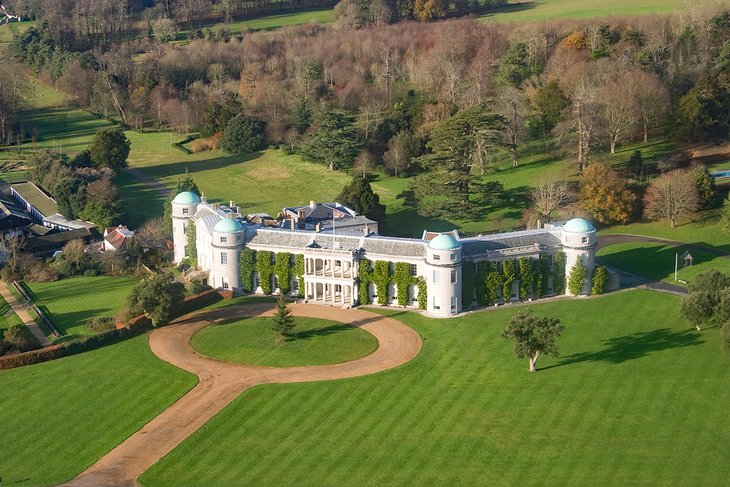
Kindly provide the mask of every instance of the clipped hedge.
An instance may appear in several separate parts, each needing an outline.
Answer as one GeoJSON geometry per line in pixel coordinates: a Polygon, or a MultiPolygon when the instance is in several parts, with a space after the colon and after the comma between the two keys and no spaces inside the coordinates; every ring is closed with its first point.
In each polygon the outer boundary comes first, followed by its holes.
{"type": "MultiPolygon", "coordinates": [[[[43,362],[92,350],[142,334],[152,329],[152,321],[143,314],[130,320],[125,328],[116,329],[66,342],[41,349],[0,357],[0,371],[43,362]]],[[[180,316],[190,312],[210,305],[219,301],[224,298],[221,292],[214,290],[209,290],[202,293],[185,298],[174,316],[180,316]]]]}

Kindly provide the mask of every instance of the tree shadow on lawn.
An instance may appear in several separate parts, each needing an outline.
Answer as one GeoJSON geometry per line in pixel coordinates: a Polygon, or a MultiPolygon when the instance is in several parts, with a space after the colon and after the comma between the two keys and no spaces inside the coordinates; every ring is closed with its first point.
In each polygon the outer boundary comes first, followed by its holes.
{"type": "Polygon", "coordinates": [[[113,314],[111,309],[91,309],[80,311],[64,313],[55,313],[45,307],[42,307],[57,328],[64,334],[68,334],[69,329],[76,326],[83,326],[90,319],[97,316],[107,316],[111,313],[113,314]]]}
{"type": "Polygon", "coordinates": [[[249,154],[236,154],[228,156],[224,156],[201,160],[189,161],[183,159],[168,163],[144,167],[137,168],[152,177],[161,178],[178,175],[182,176],[185,172],[192,173],[221,169],[241,163],[248,162],[259,158],[265,153],[261,151],[257,151],[249,154]]]}
{"type": "Polygon", "coordinates": [[[653,353],[676,348],[699,345],[705,342],[697,332],[692,330],[675,331],[667,328],[635,333],[630,335],[607,339],[602,342],[607,347],[597,351],[577,353],[563,358],[559,363],[539,369],[546,370],[551,368],[585,362],[601,362],[613,364],[620,364],[627,361],[638,359],[653,353]]]}
{"type": "Polygon", "coordinates": [[[319,337],[327,336],[342,332],[353,328],[353,324],[339,323],[327,326],[303,331],[297,331],[292,335],[292,339],[299,340],[307,340],[319,337]]]}

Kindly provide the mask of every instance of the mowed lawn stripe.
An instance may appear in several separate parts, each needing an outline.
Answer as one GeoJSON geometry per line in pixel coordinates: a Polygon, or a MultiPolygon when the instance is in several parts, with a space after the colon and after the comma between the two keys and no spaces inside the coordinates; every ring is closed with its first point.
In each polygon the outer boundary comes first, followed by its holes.
{"type": "Polygon", "coordinates": [[[527,373],[527,360],[514,358],[511,345],[498,335],[518,307],[505,307],[449,320],[432,320],[414,313],[400,313],[397,317],[413,327],[425,338],[423,352],[410,363],[386,373],[344,381],[266,386],[242,394],[226,409],[140,478],[145,486],[195,484],[274,486],[295,478],[298,485],[365,485],[513,485],[527,482],[538,485],[574,484],[615,485],[630,483],[713,485],[724,482],[730,473],[719,438],[730,437],[722,408],[705,407],[706,402],[730,403],[730,359],[720,350],[718,330],[694,331],[679,315],[679,297],[644,291],[630,291],[593,299],[550,302],[532,306],[538,315],[559,317],[567,326],[560,340],[561,358],[540,358],[537,375],[527,373]],[[201,467],[180,477],[178,467],[199,456],[201,461],[229,464],[234,483],[211,478],[201,467]],[[235,412],[265,407],[273,402],[277,407],[270,415],[246,418],[235,412]],[[332,415],[300,415],[302,408],[331,409],[332,415]],[[204,453],[215,444],[226,444],[215,460],[204,453]],[[697,379],[696,366],[713,380],[697,379]],[[231,428],[245,429],[245,435],[230,435],[231,428]],[[694,403],[678,406],[683,397],[694,398],[694,403]],[[364,390],[380,400],[362,400],[364,390]],[[251,451],[267,452],[254,454],[256,463],[248,462],[251,451]],[[284,392],[290,389],[304,393],[295,397],[284,392]],[[324,398],[313,407],[312,397],[324,398]],[[282,470],[281,451],[287,456],[282,470]]]}
{"type": "Polygon", "coordinates": [[[0,372],[0,410],[5,411],[2,438],[0,442],[0,470],[4,483],[20,486],[52,485],[71,479],[143,425],[159,414],[196,383],[196,377],[157,359],[149,350],[146,336],[140,336],[105,348],[40,364],[0,372]]]}
{"type": "Polygon", "coordinates": [[[132,277],[117,277],[97,276],[95,277],[77,277],[44,283],[26,283],[34,298],[34,303],[40,306],[45,306],[51,314],[51,319],[61,333],[74,337],[95,334],[85,326],[87,321],[93,318],[104,316],[113,316],[125,305],[127,297],[138,280],[132,277]]]}

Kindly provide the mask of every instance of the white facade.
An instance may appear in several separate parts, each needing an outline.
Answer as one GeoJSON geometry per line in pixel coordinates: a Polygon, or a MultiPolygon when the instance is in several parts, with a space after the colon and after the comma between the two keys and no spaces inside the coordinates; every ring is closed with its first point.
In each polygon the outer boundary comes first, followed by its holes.
{"type": "MultiPolygon", "coordinates": [[[[241,216],[237,207],[209,204],[195,195],[181,193],[173,202],[172,210],[175,263],[185,259],[186,225],[195,224],[198,269],[208,273],[208,284],[215,288],[241,291],[244,287],[241,282],[240,255],[243,248],[276,253],[287,252],[293,256],[302,255],[304,260],[303,289],[298,289],[298,280],[292,271],[290,286],[292,294],[300,294],[307,301],[339,306],[355,306],[359,304],[360,288],[360,267],[366,263],[389,262],[391,276],[397,263],[407,263],[411,280],[408,291],[408,307],[418,308],[418,280],[425,282],[427,297],[424,310],[433,317],[449,317],[462,312],[462,307],[471,305],[468,298],[462,296],[464,264],[473,265],[480,260],[498,261],[565,252],[567,273],[580,257],[588,269],[593,270],[595,255],[595,230],[586,220],[574,219],[564,225],[553,225],[543,229],[466,238],[460,238],[457,232],[424,235],[422,239],[389,237],[363,232],[327,232],[297,229],[272,228],[246,222],[241,216]]],[[[388,290],[387,305],[397,305],[397,286],[392,282],[388,290]]],[[[376,282],[369,282],[368,289],[369,302],[378,303],[376,282]]],[[[255,292],[263,292],[255,274],[255,292]]],[[[590,290],[590,279],[587,279],[585,291],[590,290]]],[[[272,289],[276,292],[275,280],[272,276],[272,289]]]]}

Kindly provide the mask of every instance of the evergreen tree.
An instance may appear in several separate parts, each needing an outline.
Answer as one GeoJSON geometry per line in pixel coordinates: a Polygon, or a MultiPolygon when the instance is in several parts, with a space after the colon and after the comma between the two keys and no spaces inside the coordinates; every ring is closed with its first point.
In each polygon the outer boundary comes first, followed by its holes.
{"type": "Polygon", "coordinates": [[[312,120],[312,112],[308,104],[306,99],[303,97],[298,100],[294,110],[293,117],[294,125],[300,134],[304,133],[310,127],[312,120]]]}
{"type": "Polygon", "coordinates": [[[294,318],[291,311],[286,302],[283,295],[280,295],[277,301],[276,310],[272,319],[274,323],[272,327],[273,330],[276,334],[278,340],[289,340],[293,338],[295,334],[294,332],[295,324],[294,318]]]}
{"type": "Polygon", "coordinates": [[[708,209],[715,206],[716,190],[714,179],[710,175],[705,165],[697,165],[691,170],[694,177],[696,186],[700,209],[708,209]]]}
{"type": "Polygon", "coordinates": [[[327,165],[330,170],[347,168],[351,167],[361,148],[361,144],[358,139],[358,134],[352,118],[341,110],[333,110],[321,113],[317,116],[314,126],[315,130],[302,147],[302,155],[307,159],[327,165]]]}
{"type": "Polygon", "coordinates": [[[431,172],[427,175],[415,178],[410,185],[414,203],[418,206],[419,213],[425,216],[442,216],[448,214],[453,217],[469,217],[477,209],[470,199],[473,194],[482,194],[491,187],[480,185],[472,169],[474,165],[482,165],[486,146],[496,143],[504,129],[504,118],[491,112],[484,105],[477,105],[461,111],[434,129],[427,146],[432,152],[418,158],[418,162],[431,172]]]}
{"type": "Polygon", "coordinates": [[[252,152],[262,148],[264,141],[264,133],[265,123],[255,118],[243,114],[239,114],[228,121],[223,136],[220,141],[221,148],[226,151],[232,154],[243,154],[252,152]]]}
{"type": "Polygon", "coordinates": [[[720,222],[723,229],[728,233],[730,233],[730,193],[723,201],[723,205],[722,206],[720,222]]]}
{"type": "Polygon", "coordinates": [[[116,127],[111,127],[99,130],[94,137],[89,148],[89,156],[94,165],[99,168],[104,167],[108,167],[116,173],[127,167],[131,143],[120,129],[116,127]]]}
{"type": "Polygon", "coordinates": [[[336,201],[341,203],[355,210],[356,212],[380,223],[384,223],[386,216],[386,206],[380,203],[380,199],[378,194],[374,193],[368,179],[356,175],[351,182],[342,189],[341,193],[337,196],[336,201]]]}

